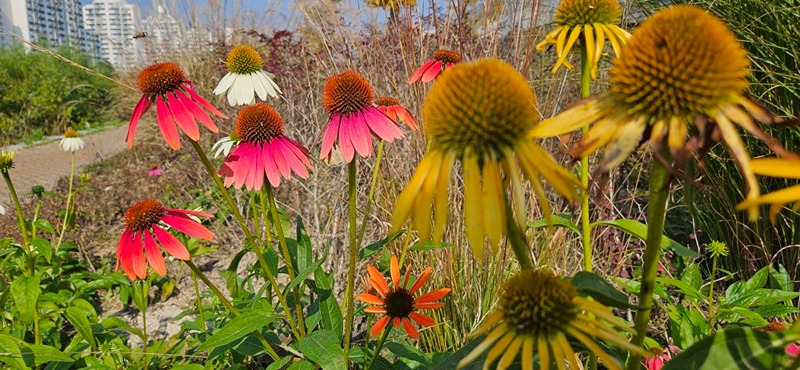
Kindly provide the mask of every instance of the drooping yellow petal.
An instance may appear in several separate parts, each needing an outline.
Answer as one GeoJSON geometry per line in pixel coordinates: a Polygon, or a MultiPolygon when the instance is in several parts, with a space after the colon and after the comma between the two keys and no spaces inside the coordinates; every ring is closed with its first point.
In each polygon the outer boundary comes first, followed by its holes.
{"type": "Polygon", "coordinates": [[[469,149],[465,152],[463,161],[465,196],[464,203],[466,232],[469,243],[475,257],[478,261],[482,261],[485,235],[483,225],[483,209],[481,176],[477,158],[469,149]]]}
{"type": "Polygon", "coordinates": [[[669,123],[668,146],[672,155],[676,157],[678,152],[684,145],[688,131],[688,126],[686,122],[681,118],[676,115],[671,117],[669,123]]]}
{"type": "Polygon", "coordinates": [[[527,215],[525,209],[525,195],[521,179],[520,170],[517,164],[516,156],[513,151],[506,149],[504,151],[503,170],[509,180],[512,191],[512,199],[511,201],[513,205],[517,223],[523,231],[525,229],[527,222],[527,215]]]}
{"type": "Polygon", "coordinates": [[[568,63],[566,59],[572,47],[575,43],[581,33],[582,29],[581,27],[576,27],[572,29],[572,30],[567,41],[562,50],[563,53],[559,53],[559,59],[553,68],[552,73],[554,73],[563,63],[568,69],[573,67],[568,63]]]}
{"type": "Polygon", "coordinates": [[[523,370],[534,370],[533,361],[533,348],[536,344],[533,336],[529,335],[524,335],[523,338],[522,350],[521,361],[521,366],[523,370]]]}
{"type": "MultiPolygon", "coordinates": [[[[560,344],[551,341],[548,345],[552,351],[553,357],[553,361],[556,365],[558,370],[566,370],[565,363],[566,359],[561,347],[560,344]]],[[[540,338],[540,340],[545,340],[544,338],[540,338]]],[[[544,365],[540,363],[543,366],[550,366],[548,365],[544,365]]]]}
{"type": "MultiPolygon", "coordinates": [[[[729,151],[739,167],[742,175],[748,187],[748,191],[746,200],[751,201],[757,198],[760,194],[760,189],[756,178],[754,174],[750,169],[750,157],[747,149],[733,124],[728,119],[725,115],[720,112],[715,118],[723,139],[727,145],[729,151]]],[[[755,221],[758,217],[758,206],[754,204],[748,207],[748,216],[751,221],[755,221]]]]}
{"type": "Polygon", "coordinates": [[[487,370],[491,367],[490,366],[500,355],[504,353],[514,338],[517,333],[513,330],[509,330],[493,347],[488,353],[482,369],[487,370]]]}
{"type": "Polygon", "coordinates": [[[429,174],[426,178],[417,196],[415,208],[412,211],[412,224],[417,231],[421,241],[429,240],[431,228],[431,217],[433,201],[442,164],[442,153],[437,151],[431,154],[434,162],[429,169],[429,174]]]}
{"type": "Polygon", "coordinates": [[[570,154],[576,157],[584,157],[593,153],[613,139],[617,133],[619,122],[612,119],[603,119],[590,128],[586,135],[583,136],[570,150],[570,154]]]}
{"type": "MultiPolygon", "coordinates": [[[[604,47],[605,47],[605,34],[603,31],[602,27],[598,27],[597,23],[594,24],[594,29],[596,33],[596,45],[594,58],[596,65],[599,64],[599,60],[601,59],[604,47]]],[[[596,79],[596,67],[594,73],[592,77],[596,79]]]]}
{"type": "Polygon", "coordinates": [[[560,345],[565,358],[566,358],[570,365],[570,369],[578,369],[579,365],[575,354],[564,333],[560,331],[556,335],[555,340],[556,344],[560,345]]]}
{"type": "Polygon", "coordinates": [[[790,187],[775,191],[761,196],[751,200],[749,199],[737,205],[737,209],[744,209],[754,205],[767,204],[778,204],[782,206],[788,203],[800,200],[800,185],[796,185],[790,187]]]}
{"type": "Polygon", "coordinates": [[[434,202],[435,202],[434,217],[434,234],[433,239],[436,244],[440,243],[444,234],[445,228],[448,222],[449,204],[449,187],[450,177],[454,164],[456,156],[455,152],[450,151],[445,154],[439,175],[434,202]]]}
{"type": "Polygon", "coordinates": [[[392,226],[389,234],[396,233],[401,228],[416,203],[415,201],[420,190],[429,173],[431,166],[434,165],[438,156],[437,151],[430,151],[423,158],[405,189],[401,193],[396,200],[392,220],[392,226]]]}
{"type": "Polygon", "coordinates": [[[617,34],[612,31],[613,26],[604,25],[600,24],[599,27],[603,29],[612,45],[612,47],[615,56],[619,57],[621,49],[621,42],[620,42],[617,34]]]}
{"type": "Polygon", "coordinates": [[[644,116],[640,119],[628,122],[620,126],[615,134],[614,139],[610,142],[606,148],[605,154],[600,166],[602,171],[609,171],[624,161],[638,146],[643,134],[647,127],[644,121],[644,116]]]}
{"type": "Polygon", "coordinates": [[[597,61],[595,58],[595,51],[596,45],[594,39],[594,33],[593,28],[591,24],[584,24],[584,35],[586,44],[587,54],[586,54],[590,68],[590,76],[592,79],[596,78],[597,66],[597,61]]]}
{"type": "Polygon", "coordinates": [[[619,56],[622,50],[622,46],[630,39],[631,35],[626,31],[614,25],[603,25],[606,27],[606,31],[610,31],[609,39],[611,40],[614,47],[615,56],[619,56]]]}
{"type": "Polygon", "coordinates": [[[477,335],[488,332],[497,322],[503,318],[503,311],[496,310],[491,313],[485,317],[483,321],[478,328],[477,330],[473,333],[477,335]]]}
{"type": "Polygon", "coordinates": [[[571,327],[567,327],[565,331],[587,347],[591,353],[596,354],[605,367],[611,370],[621,370],[622,368],[620,364],[609,356],[608,353],[598,346],[596,342],[579,331],[571,327]]]}
{"type": "Polygon", "coordinates": [[[571,201],[578,197],[576,189],[580,187],[580,182],[574,175],[556,162],[549,153],[539,146],[534,143],[526,143],[520,149],[520,156],[525,155],[531,160],[530,164],[535,166],[537,170],[551,185],[560,194],[571,201]]]}
{"type": "MultiPolygon", "coordinates": [[[[557,37],[556,46],[557,56],[560,60],[564,52],[564,48],[566,44],[566,40],[569,33],[569,27],[563,26],[559,28],[558,39],[557,37]]],[[[555,69],[552,71],[555,72],[555,69]]]]}
{"type": "Polygon", "coordinates": [[[750,168],[754,173],[759,175],[783,178],[800,179],[800,160],[779,158],[762,158],[758,159],[755,159],[750,162],[750,168]]]}
{"type": "Polygon", "coordinates": [[[561,31],[562,33],[563,28],[557,28],[546,35],[545,39],[536,45],[536,49],[540,52],[544,51],[548,44],[552,44],[556,42],[557,36],[558,36],[561,31]]]}
{"type": "Polygon", "coordinates": [[[506,232],[505,193],[502,187],[498,165],[493,158],[484,158],[483,171],[483,198],[484,204],[483,209],[485,213],[484,224],[485,231],[490,241],[490,245],[495,253],[502,238],[506,232]]]}
{"type": "Polygon", "coordinates": [[[576,105],[565,110],[553,117],[542,121],[533,128],[530,132],[531,138],[543,138],[552,137],[576,131],[590,124],[602,116],[602,112],[600,111],[596,100],[592,98],[584,100],[576,105]]]}
{"type": "Polygon", "coordinates": [[[508,368],[513,362],[520,348],[523,343],[523,336],[517,336],[508,346],[505,350],[505,352],[498,363],[497,370],[504,370],[508,368]]]}
{"type": "Polygon", "coordinates": [[[538,348],[537,349],[540,365],[540,369],[545,367],[549,369],[551,364],[550,359],[550,347],[547,342],[545,338],[539,337],[536,344],[538,348]]]}
{"type": "Polygon", "coordinates": [[[477,346],[465,357],[457,364],[457,369],[463,368],[465,366],[471,363],[481,355],[488,348],[504,334],[508,332],[510,328],[505,325],[501,324],[495,328],[492,332],[488,334],[484,340],[477,346]]]}

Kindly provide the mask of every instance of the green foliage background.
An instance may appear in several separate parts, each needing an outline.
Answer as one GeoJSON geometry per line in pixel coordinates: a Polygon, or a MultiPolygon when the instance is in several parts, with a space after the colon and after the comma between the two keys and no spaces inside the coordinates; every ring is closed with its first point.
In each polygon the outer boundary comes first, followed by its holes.
{"type": "MultiPolygon", "coordinates": [[[[58,135],[66,128],[83,129],[98,125],[110,119],[109,108],[114,102],[110,89],[113,83],[70,65],[49,55],[36,51],[26,51],[21,45],[0,49],[0,146],[16,143],[24,138],[35,138],[45,135],[58,135]]],[[[107,63],[95,61],[78,49],[70,47],[62,47],[55,50],[56,53],[105,75],[114,77],[115,70],[107,63]]]]}

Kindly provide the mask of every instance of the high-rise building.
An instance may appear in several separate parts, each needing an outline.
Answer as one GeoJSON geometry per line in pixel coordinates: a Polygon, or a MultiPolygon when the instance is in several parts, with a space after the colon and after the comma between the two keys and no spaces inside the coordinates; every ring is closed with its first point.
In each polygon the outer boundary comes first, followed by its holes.
{"type": "MultiPolygon", "coordinates": [[[[85,27],[80,1],[76,0],[0,0],[0,27],[5,31],[13,33],[25,40],[48,46],[54,48],[65,45],[73,45],[81,48],[86,52],[96,56],[99,48],[98,35],[85,27]]],[[[10,37],[3,35],[0,38],[0,45],[7,45],[14,42],[10,37]]]]}
{"type": "Polygon", "coordinates": [[[116,67],[130,67],[143,60],[143,50],[133,37],[138,33],[139,27],[140,11],[138,7],[123,0],[95,0],[90,4],[83,6],[83,16],[87,25],[100,35],[101,53],[104,59],[116,67]]]}
{"type": "Polygon", "coordinates": [[[148,33],[147,39],[142,41],[148,58],[159,58],[211,49],[212,36],[209,30],[201,25],[186,25],[181,19],[170,12],[169,7],[164,0],[153,0],[154,11],[142,20],[142,29],[148,33]]]}

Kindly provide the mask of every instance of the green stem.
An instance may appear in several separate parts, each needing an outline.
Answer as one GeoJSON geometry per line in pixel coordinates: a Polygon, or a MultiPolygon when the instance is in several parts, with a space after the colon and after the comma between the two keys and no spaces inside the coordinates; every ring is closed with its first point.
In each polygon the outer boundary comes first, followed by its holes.
{"type": "MultiPolygon", "coordinates": [[[[589,208],[589,160],[588,156],[581,157],[580,176],[580,181],[583,192],[581,199],[581,235],[583,250],[583,267],[585,271],[592,272],[591,226],[589,208]]],[[[590,94],[590,74],[591,68],[588,57],[586,42],[583,42],[581,48],[581,97],[586,99],[590,94]]],[[[581,128],[582,135],[586,135],[590,126],[587,125],[581,128]]]]}
{"type": "Polygon", "coordinates": [[[140,287],[140,292],[142,303],[142,307],[140,307],[141,312],[142,316],[143,336],[142,335],[143,343],[143,359],[144,369],[149,369],[149,363],[147,346],[148,344],[148,335],[147,326],[146,313],[148,302],[147,303],[148,293],[145,287],[148,283],[142,279],[140,287]]]}
{"type": "Polygon", "coordinates": [[[381,350],[392,328],[391,324],[387,326],[383,331],[369,363],[365,369],[368,370],[372,369],[376,361],[379,356],[381,350]]]}
{"type": "MultiPolygon", "coordinates": [[[[218,298],[229,311],[235,316],[239,316],[240,312],[235,307],[195,264],[190,260],[184,261],[194,274],[202,280],[206,285],[218,298]]],[[[280,359],[280,357],[274,350],[263,335],[258,331],[254,331],[253,333],[261,343],[272,359],[276,361],[280,359]]]]}
{"type": "MultiPolygon", "coordinates": [[[[658,269],[661,252],[661,241],[662,237],[671,177],[668,171],[658,159],[653,158],[650,173],[649,203],[647,213],[647,231],[646,248],[644,253],[639,301],[634,325],[635,333],[631,344],[641,347],[646,337],[647,326],[650,318],[651,307],[653,303],[653,295],[658,269]]],[[[639,370],[642,357],[640,353],[631,353],[627,365],[627,370],[639,370]]]]}
{"type": "MultiPolygon", "coordinates": [[[[290,254],[278,212],[277,206],[274,197],[272,187],[267,184],[261,189],[266,188],[267,199],[270,205],[274,228],[275,228],[279,241],[290,279],[291,282],[297,277],[293,267],[290,254]]],[[[295,297],[294,301],[298,327],[301,334],[305,336],[305,327],[300,299],[299,285],[294,287],[293,291],[295,297]]]]}
{"type": "Polygon", "coordinates": [[[412,233],[407,230],[406,233],[405,240],[404,238],[403,246],[399,260],[399,266],[404,266],[404,262],[407,252],[410,247],[410,243],[411,235],[412,233]]]}
{"type": "Polygon", "coordinates": [[[23,243],[23,248],[27,254],[29,252],[28,248],[29,244],[27,230],[22,212],[22,209],[19,200],[12,182],[8,173],[3,170],[2,174],[13,200],[20,230],[22,235],[23,243]]]}
{"type": "Polygon", "coordinates": [[[36,222],[37,221],[40,214],[42,203],[43,203],[41,197],[37,197],[37,203],[32,220],[31,225],[31,237],[32,239],[36,239],[37,235],[37,231],[36,222]]]}
{"type": "Polygon", "coordinates": [[[43,343],[41,342],[40,327],[39,320],[38,303],[36,303],[34,309],[33,313],[34,315],[34,336],[35,344],[39,345],[39,344],[43,343]]]}
{"type": "Polygon", "coordinates": [[[357,245],[361,246],[363,240],[370,213],[377,182],[380,172],[380,167],[382,160],[385,141],[381,140],[378,146],[376,160],[374,166],[370,187],[365,210],[357,240],[357,245]]]}
{"type": "Polygon", "coordinates": [[[708,333],[709,335],[713,334],[714,328],[715,307],[713,298],[714,292],[715,279],[717,267],[718,256],[714,255],[712,260],[711,279],[709,288],[709,292],[707,300],[708,307],[708,333]]]}
{"type": "Polygon", "coordinates": [[[521,269],[533,268],[533,264],[529,249],[529,246],[522,231],[520,230],[518,225],[515,221],[511,207],[508,201],[504,200],[506,211],[506,224],[508,231],[508,239],[514,253],[520,265],[521,269]]]}
{"type": "Polygon", "coordinates": [[[259,218],[259,214],[255,204],[255,192],[249,192],[250,202],[250,206],[252,211],[255,233],[257,239],[261,240],[261,231],[259,218]]]}
{"type": "Polygon", "coordinates": [[[204,152],[197,142],[193,140],[189,140],[192,146],[197,153],[209,174],[212,178],[219,189],[223,197],[244,233],[247,239],[251,239],[252,235],[249,230],[239,209],[222,181],[204,152]]]}
{"type": "Polygon", "coordinates": [[[356,261],[358,257],[357,230],[356,220],[357,216],[356,203],[356,181],[357,159],[354,158],[348,165],[349,223],[349,232],[350,240],[348,273],[345,294],[346,314],[345,319],[344,348],[345,368],[349,368],[349,354],[351,339],[354,309],[354,285],[356,261]]]}
{"type": "Polygon", "coordinates": [[[72,195],[74,177],[75,163],[75,152],[72,152],[71,161],[71,168],[69,182],[68,195],[66,203],[65,213],[59,237],[54,250],[56,252],[58,251],[63,239],[67,226],[68,219],[70,214],[70,204],[72,200],[72,195]]]}
{"type": "Polygon", "coordinates": [[[201,331],[206,333],[206,322],[202,305],[202,298],[200,294],[199,285],[197,281],[197,274],[192,270],[192,275],[193,285],[196,296],[196,303],[198,310],[198,314],[199,318],[202,323],[201,331]]]}

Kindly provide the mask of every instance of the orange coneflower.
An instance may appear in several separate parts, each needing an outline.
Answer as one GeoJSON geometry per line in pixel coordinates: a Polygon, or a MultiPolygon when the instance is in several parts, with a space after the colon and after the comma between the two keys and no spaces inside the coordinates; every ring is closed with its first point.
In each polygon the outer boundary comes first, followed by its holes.
{"type": "Polygon", "coordinates": [[[200,134],[196,121],[198,120],[211,131],[217,133],[218,129],[206,112],[201,107],[222,118],[228,118],[196,93],[192,82],[187,80],[181,68],[174,64],[168,62],[152,65],[144,69],[138,76],[137,85],[143,94],[132,113],[126,140],[130,149],[133,145],[134,135],[140,117],[155,103],[156,107],[157,120],[160,131],[170,147],[175,150],[180,149],[180,139],[176,125],[191,139],[195,141],[199,140],[200,134]]]}
{"type": "Polygon", "coordinates": [[[371,285],[379,296],[367,293],[359,294],[357,298],[367,303],[377,305],[366,308],[365,312],[385,315],[375,323],[371,330],[371,336],[376,336],[391,322],[395,328],[402,326],[406,333],[413,338],[417,339],[420,334],[411,322],[412,320],[423,327],[432,325],[436,322],[432,318],[416,311],[423,309],[434,309],[442,307],[443,303],[437,301],[449,293],[450,288],[444,288],[423,294],[415,298],[414,296],[431,275],[431,268],[429,267],[419,276],[411,287],[407,288],[411,269],[409,265],[401,284],[400,279],[400,270],[396,256],[391,256],[390,271],[392,279],[391,287],[380,272],[374,266],[367,265],[371,285]]]}
{"type": "Polygon", "coordinates": [[[190,255],[187,249],[180,241],[165,230],[161,223],[174,229],[200,239],[209,240],[213,239],[213,233],[189,216],[213,217],[213,215],[197,211],[165,208],[161,202],[151,199],[138,202],[129,208],[125,214],[125,229],[119,241],[116,254],[116,269],[122,268],[132,280],[147,278],[147,261],[159,275],[166,275],[166,266],[158,244],[165,250],[174,257],[181,260],[190,260],[190,255]]]}
{"type": "Polygon", "coordinates": [[[412,130],[419,130],[419,127],[416,121],[409,111],[399,103],[397,99],[390,97],[380,97],[375,100],[378,109],[386,115],[396,122],[405,122],[412,130]]]}
{"type": "Polygon", "coordinates": [[[433,58],[425,63],[409,78],[408,83],[412,84],[418,81],[425,83],[432,81],[443,71],[450,68],[455,64],[461,62],[461,54],[450,50],[439,50],[434,53],[433,58]]]}
{"type": "Polygon", "coordinates": [[[284,135],[284,122],[281,116],[272,107],[264,102],[242,108],[236,120],[236,135],[239,139],[225,160],[220,174],[225,176],[225,186],[233,184],[240,189],[243,185],[250,190],[260,190],[265,176],[273,187],[277,188],[280,184],[281,178],[290,179],[292,172],[305,179],[313,168],[308,157],[309,151],[296,141],[284,135]]]}
{"type": "Polygon", "coordinates": [[[341,74],[330,77],[324,85],[323,98],[323,108],[331,114],[323,136],[320,157],[324,160],[330,160],[334,147],[337,142],[346,162],[351,162],[356,152],[363,158],[370,157],[373,150],[371,138],[372,133],[382,140],[389,142],[403,137],[403,134],[394,121],[373,105],[374,95],[372,88],[366,80],[356,72],[349,70],[341,74]]]}

